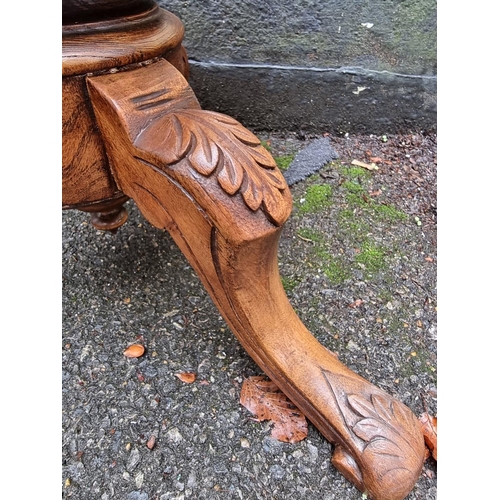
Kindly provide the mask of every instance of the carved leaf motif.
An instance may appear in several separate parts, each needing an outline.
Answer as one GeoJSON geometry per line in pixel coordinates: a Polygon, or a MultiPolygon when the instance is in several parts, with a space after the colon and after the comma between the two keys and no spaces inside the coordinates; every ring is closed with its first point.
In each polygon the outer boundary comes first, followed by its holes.
{"type": "Polygon", "coordinates": [[[205,176],[215,175],[222,189],[231,196],[240,193],[246,205],[253,211],[262,208],[272,222],[277,225],[283,224],[289,213],[289,199],[284,196],[283,191],[288,189],[287,184],[269,152],[262,147],[258,138],[234,119],[222,114],[198,109],[181,109],[163,115],[144,130],[138,137],[134,144],[139,148],[144,144],[155,144],[157,149],[161,151],[161,158],[164,164],[171,165],[186,159],[195,171],[205,176]]]}
{"type": "MultiPolygon", "coordinates": [[[[366,417],[353,426],[353,431],[357,436],[365,441],[374,443],[373,439],[384,438],[389,441],[394,442],[400,441],[399,437],[402,432],[408,434],[405,444],[409,447],[408,440],[411,442],[413,434],[408,430],[417,430],[418,428],[416,419],[411,419],[411,414],[402,404],[391,398],[375,394],[371,396],[371,400],[367,400],[358,395],[348,395],[347,399],[351,408],[355,410],[360,416],[366,417]]],[[[407,451],[398,446],[399,454],[403,454],[407,451]]],[[[381,443],[377,443],[376,447],[378,448],[381,443]]],[[[385,446],[389,446],[388,442],[385,446]]]]}
{"type": "Polygon", "coordinates": [[[407,464],[422,462],[422,448],[423,440],[418,421],[407,407],[388,395],[376,393],[366,397],[360,394],[347,394],[335,388],[346,385],[345,377],[339,377],[330,372],[322,370],[341,413],[354,438],[353,442],[359,450],[362,461],[377,463],[387,476],[411,474],[407,464]]]}
{"type": "Polygon", "coordinates": [[[209,141],[205,136],[201,135],[196,137],[196,144],[193,149],[191,155],[195,164],[197,165],[197,170],[204,175],[209,175],[216,169],[219,159],[220,153],[219,149],[215,143],[209,141]]]}

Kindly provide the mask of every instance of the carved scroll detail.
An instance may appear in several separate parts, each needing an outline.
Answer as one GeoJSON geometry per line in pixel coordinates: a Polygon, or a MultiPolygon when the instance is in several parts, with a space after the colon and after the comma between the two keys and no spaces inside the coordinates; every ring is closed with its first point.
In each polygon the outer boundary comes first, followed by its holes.
{"type": "Polygon", "coordinates": [[[287,189],[287,185],[273,158],[267,150],[260,144],[260,140],[237,121],[223,114],[197,109],[184,109],[169,112],[151,123],[139,136],[133,144],[139,149],[151,149],[151,144],[158,143],[158,137],[162,137],[161,164],[165,166],[172,166],[185,158],[194,170],[204,176],[215,176],[222,189],[230,196],[240,193],[247,207],[254,211],[261,208],[275,225],[281,226],[288,216],[288,210],[283,210],[283,191],[287,189]]]}

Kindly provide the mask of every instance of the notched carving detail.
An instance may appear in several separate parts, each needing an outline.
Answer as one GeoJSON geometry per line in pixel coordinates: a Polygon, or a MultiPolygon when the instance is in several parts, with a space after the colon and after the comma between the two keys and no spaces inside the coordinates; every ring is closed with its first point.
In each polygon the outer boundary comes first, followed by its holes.
{"type": "Polygon", "coordinates": [[[151,151],[151,144],[155,144],[155,150],[161,151],[161,163],[166,166],[174,165],[185,158],[194,170],[204,176],[214,175],[222,189],[230,196],[240,193],[247,207],[254,211],[262,208],[264,212],[275,225],[280,226],[285,222],[289,214],[290,206],[289,198],[286,194],[288,187],[271,154],[260,144],[260,140],[237,121],[223,114],[197,109],[182,109],[169,112],[151,123],[137,138],[133,143],[137,148],[151,151]]]}
{"type": "Polygon", "coordinates": [[[423,464],[423,439],[421,429],[415,416],[406,406],[382,391],[365,396],[358,394],[344,392],[341,388],[349,387],[349,382],[345,376],[340,376],[326,370],[321,369],[343,419],[348,436],[346,442],[337,443],[332,459],[332,464],[361,490],[370,493],[372,498],[387,498],[381,493],[387,485],[399,484],[402,492],[399,497],[397,493],[389,498],[403,498],[413,487],[423,464]]]}

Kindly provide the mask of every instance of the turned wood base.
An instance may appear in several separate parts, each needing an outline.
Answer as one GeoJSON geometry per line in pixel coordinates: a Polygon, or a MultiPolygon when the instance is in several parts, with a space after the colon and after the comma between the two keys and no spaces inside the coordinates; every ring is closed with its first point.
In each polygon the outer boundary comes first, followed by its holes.
{"type": "MultiPolygon", "coordinates": [[[[67,82],[67,88],[78,88],[79,108],[88,113],[81,127],[75,126],[75,112],[67,113],[65,122],[66,170],[72,174],[67,186],[77,186],[90,202],[97,192],[95,183],[86,187],[81,169],[101,175],[99,189],[112,193],[113,199],[132,198],[148,221],[158,228],[168,231],[197,273],[221,314],[250,356],[335,447],[332,463],[358,488],[374,500],[401,500],[411,491],[420,474],[425,456],[423,435],[417,418],[407,407],[346,367],[306,329],[289,303],[281,283],[277,262],[277,251],[281,229],[291,212],[292,198],[285,181],[271,156],[261,145],[259,139],[232,118],[221,114],[202,110],[184,75],[166,58],[156,56],[140,63],[124,64],[118,72],[111,68],[92,74],[73,76],[76,80],[67,82]],[[90,138],[104,163],[94,169],[92,154],[75,147],[84,137],[90,138]]],[[[124,219],[119,203],[105,210],[98,223],[109,217],[110,227],[124,219]]],[[[74,94],[66,94],[68,103],[75,107],[74,94]]]]}

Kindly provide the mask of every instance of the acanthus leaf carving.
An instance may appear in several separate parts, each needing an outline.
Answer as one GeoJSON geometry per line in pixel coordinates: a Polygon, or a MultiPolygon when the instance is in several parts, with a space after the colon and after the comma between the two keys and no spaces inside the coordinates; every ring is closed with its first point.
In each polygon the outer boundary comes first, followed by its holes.
{"type": "Polygon", "coordinates": [[[272,222],[279,226],[284,223],[290,213],[290,198],[287,185],[272,156],[260,143],[258,138],[234,119],[219,113],[197,109],[187,109],[173,110],[160,116],[152,122],[139,134],[134,142],[136,147],[154,154],[156,150],[161,153],[160,162],[167,167],[186,159],[196,172],[206,177],[214,175],[222,189],[230,196],[240,193],[246,205],[250,210],[255,211],[261,208],[272,222]],[[152,151],[151,144],[155,145],[152,151]]]}
{"type": "Polygon", "coordinates": [[[346,377],[337,375],[327,370],[321,369],[346,427],[345,442],[338,443],[338,450],[334,457],[333,463],[345,475],[360,483],[358,487],[362,489],[367,486],[360,475],[371,468],[375,469],[379,478],[379,486],[383,487],[384,481],[396,481],[405,484],[413,484],[415,471],[420,469],[413,464],[423,464],[423,437],[416,418],[407,407],[389,395],[377,390],[370,394],[344,392],[353,382],[346,377]],[[370,468],[365,464],[373,464],[370,468]]]}

